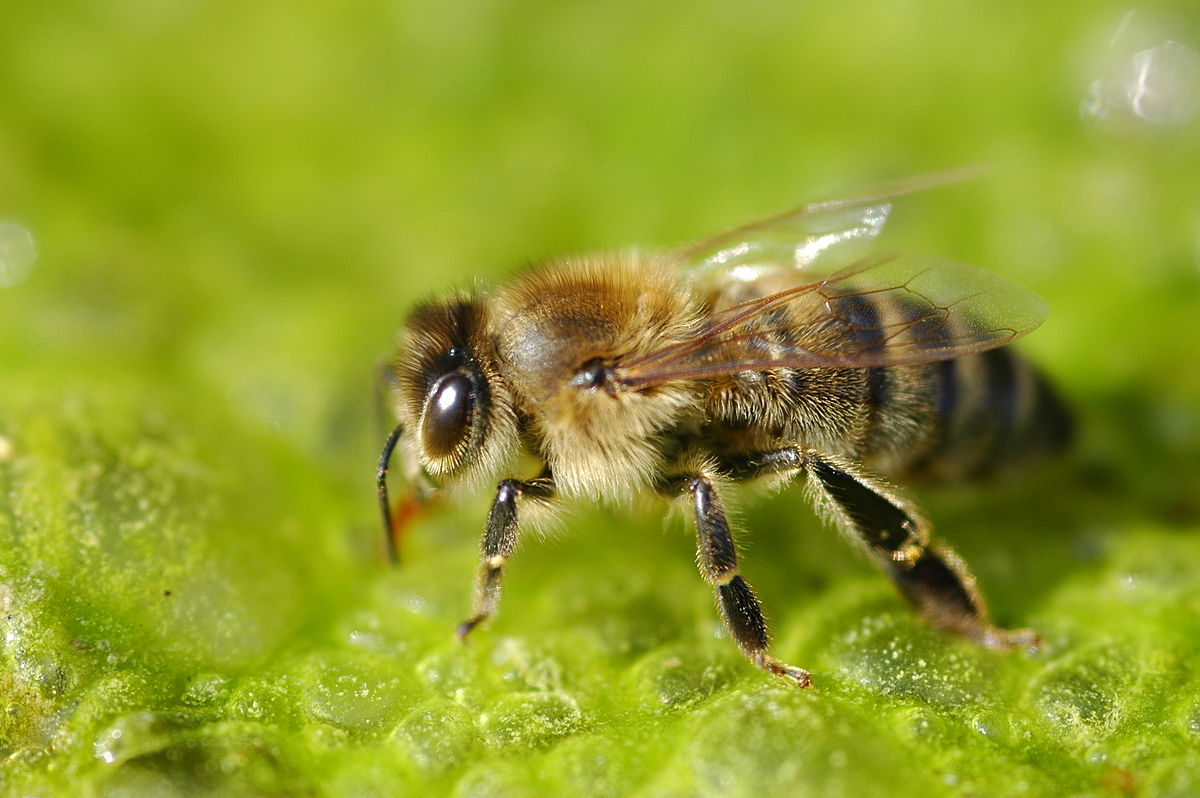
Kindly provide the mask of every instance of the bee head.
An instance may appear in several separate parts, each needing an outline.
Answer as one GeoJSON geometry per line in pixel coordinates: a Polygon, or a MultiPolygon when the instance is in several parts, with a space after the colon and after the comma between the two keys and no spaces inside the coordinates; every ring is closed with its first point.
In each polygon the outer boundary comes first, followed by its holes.
{"type": "Polygon", "coordinates": [[[398,400],[397,411],[406,432],[406,447],[415,451],[423,468],[432,476],[452,476],[476,470],[489,473],[506,456],[516,438],[515,423],[506,386],[495,367],[494,348],[486,334],[484,302],[477,298],[459,295],[443,301],[418,305],[407,320],[394,367],[398,400]]]}

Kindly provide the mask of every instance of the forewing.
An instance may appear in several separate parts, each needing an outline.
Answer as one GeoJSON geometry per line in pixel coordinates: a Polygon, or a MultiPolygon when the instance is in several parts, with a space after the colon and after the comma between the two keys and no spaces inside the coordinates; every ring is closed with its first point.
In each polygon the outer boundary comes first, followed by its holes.
{"type": "Polygon", "coordinates": [[[885,185],[874,191],[857,197],[813,203],[737,228],[679,249],[671,255],[683,272],[702,285],[731,281],[749,282],[772,270],[793,269],[815,274],[830,274],[860,260],[883,229],[895,198],[966,178],[971,173],[963,170],[910,178],[885,185]]]}
{"type": "Polygon", "coordinates": [[[1035,294],[993,273],[963,264],[911,255],[896,255],[871,258],[823,279],[714,312],[694,340],[662,348],[619,365],[619,381],[628,386],[642,386],[678,379],[710,377],[774,368],[859,368],[937,362],[1007,344],[1036,328],[1046,318],[1046,305],[1035,294]]]}
{"type": "Polygon", "coordinates": [[[891,210],[890,201],[860,202],[834,201],[813,204],[733,230],[689,247],[678,253],[679,262],[692,279],[700,283],[717,283],[730,280],[745,282],[756,280],[766,271],[782,267],[816,272],[824,263],[826,271],[851,263],[864,255],[870,243],[879,235],[891,210]]]}

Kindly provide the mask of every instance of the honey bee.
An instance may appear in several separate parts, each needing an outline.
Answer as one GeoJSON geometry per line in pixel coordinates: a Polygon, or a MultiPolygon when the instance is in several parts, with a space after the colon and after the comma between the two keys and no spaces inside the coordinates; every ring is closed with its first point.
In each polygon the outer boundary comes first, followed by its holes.
{"type": "Polygon", "coordinates": [[[390,397],[399,422],[385,442],[377,473],[377,487],[389,549],[395,559],[394,523],[386,481],[392,450],[399,445],[412,479],[442,486],[499,479],[483,532],[472,614],[456,628],[460,639],[497,613],[505,566],[515,549],[526,510],[568,500],[603,500],[647,492],[683,501],[694,518],[700,575],[713,587],[723,623],[742,652],[755,666],[800,686],[811,685],[810,673],[770,655],[768,626],[755,594],[739,572],[738,550],[721,494],[730,482],[769,481],[781,486],[800,476],[816,509],[868,552],[927,621],[992,648],[1035,645],[1036,634],[993,627],[970,570],[951,549],[931,538],[929,523],[890,480],[915,476],[945,479],[979,477],[1063,447],[1070,434],[1069,415],[1046,381],[1006,345],[1036,328],[1047,311],[1036,295],[984,270],[929,257],[869,252],[897,197],[945,181],[935,177],[914,179],[863,197],[814,203],[663,254],[631,252],[550,260],[494,290],[477,289],[418,305],[409,316],[388,371],[390,397]],[[522,453],[539,464],[529,477],[511,476],[522,453]]]}

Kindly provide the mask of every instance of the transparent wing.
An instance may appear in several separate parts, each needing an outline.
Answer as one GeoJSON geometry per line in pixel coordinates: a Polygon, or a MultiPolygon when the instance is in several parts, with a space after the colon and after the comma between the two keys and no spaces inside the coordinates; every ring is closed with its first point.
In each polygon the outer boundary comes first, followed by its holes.
{"type": "Polygon", "coordinates": [[[865,256],[871,243],[883,229],[895,198],[967,178],[972,172],[963,170],[910,178],[882,186],[875,191],[858,197],[813,203],[743,226],[681,248],[672,254],[681,269],[697,282],[718,284],[730,280],[745,282],[756,280],[766,271],[786,268],[828,274],[856,262],[865,256]]]}
{"type": "Polygon", "coordinates": [[[734,230],[687,248],[680,253],[682,265],[694,280],[701,282],[727,280],[746,282],[758,279],[765,270],[783,267],[813,271],[821,258],[832,264],[840,259],[843,266],[864,256],[868,246],[881,232],[891,210],[890,202],[851,204],[835,201],[814,204],[734,230]]]}
{"type": "Polygon", "coordinates": [[[618,380],[629,388],[679,379],[712,377],[773,368],[861,368],[934,362],[991,349],[1011,342],[1038,327],[1047,315],[1046,305],[1037,295],[989,271],[957,263],[911,255],[885,255],[866,260],[821,280],[751,300],[713,313],[693,341],[667,346],[617,365],[618,380]]]}

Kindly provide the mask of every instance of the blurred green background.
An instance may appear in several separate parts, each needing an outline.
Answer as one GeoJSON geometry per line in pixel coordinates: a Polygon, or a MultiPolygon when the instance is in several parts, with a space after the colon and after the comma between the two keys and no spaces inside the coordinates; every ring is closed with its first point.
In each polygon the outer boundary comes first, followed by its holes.
{"type": "Polygon", "coordinates": [[[1200,124],[1200,15],[1192,5],[911,2],[553,2],[67,0],[0,4],[0,602],[4,613],[0,791],[24,795],[545,795],[1193,795],[1200,791],[1200,538],[1200,124]],[[578,510],[554,541],[529,540],[511,567],[503,615],[463,648],[450,635],[466,611],[485,494],[416,523],[400,570],[383,565],[371,482],[381,434],[372,413],[372,372],[413,300],[504,275],[541,256],[641,244],[671,246],[804,201],[849,194],[881,180],[968,164],[988,166],[986,178],[902,201],[883,240],[997,270],[1048,298],[1051,320],[1021,345],[1060,384],[1081,418],[1081,443],[1067,462],[1008,484],[914,491],[937,527],[972,564],[1001,624],[1039,628],[1048,644],[1039,654],[994,655],[925,629],[866,563],[813,518],[797,491],[742,508],[745,570],[774,621],[778,654],[813,671],[817,689],[802,694],[752,671],[722,635],[684,524],[661,524],[659,511],[578,510]]]}

